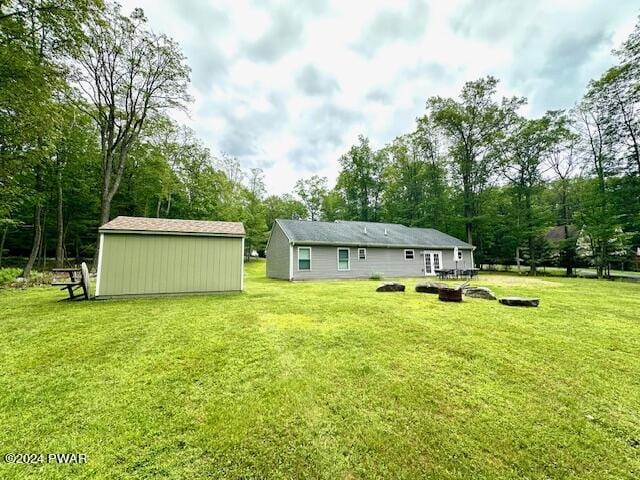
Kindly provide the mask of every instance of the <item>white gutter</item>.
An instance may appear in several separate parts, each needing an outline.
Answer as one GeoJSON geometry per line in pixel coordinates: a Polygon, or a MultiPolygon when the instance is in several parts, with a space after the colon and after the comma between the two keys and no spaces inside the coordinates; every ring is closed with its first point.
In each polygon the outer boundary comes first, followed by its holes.
{"type": "Polygon", "coordinates": [[[290,243],[289,248],[290,249],[289,254],[289,281],[293,281],[293,245],[294,244],[290,243]]]}
{"type": "Polygon", "coordinates": [[[474,250],[475,246],[437,245],[432,244],[426,245],[422,244],[381,244],[369,243],[347,242],[342,243],[311,241],[304,241],[300,240],[298,241],[291,242],[291,245],[306,245],[329,246],[341,246],[360,247],[367,248],[365,247],[384,248],[419,248],[432,249],[436,248],[445,249],[452,249],[456,248],[468,250],[474,250]]]}

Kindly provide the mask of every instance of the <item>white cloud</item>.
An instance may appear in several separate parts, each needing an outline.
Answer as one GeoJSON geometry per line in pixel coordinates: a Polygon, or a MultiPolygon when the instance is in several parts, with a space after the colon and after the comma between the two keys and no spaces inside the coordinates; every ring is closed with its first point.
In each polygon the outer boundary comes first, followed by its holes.
{"type": "Polygon", "coordinates": [[[124,11],[142,6],[153,29],[167,33],[181,44],[192,68],[192,94],[195,100],[188,118],[181,114],[179,119],[190,125],[213,151],[236,155],[245,167],[260,166],[265,169],[267,185],[271,193],[289,192],[297,178],[315,173],[336,179],[339,156],[354,143],[359,132],[369,136],[375,148],[412,129],[415,117],[423,113],[426,99],[431,95],[456,96],[464,82],[490,73],[501,79],[500,94],[529,96],[529,112],[535,116],[547,109],[568,107],[580,97],[588,80],[600,74],[612,61],[610,51],[630,33],[638,12],[634,1],[616,1],[614,9],[610,1],[578,0],[527,2],[470,0],[449,2],[412,0],[323,1],[178,0],[158,2],[151,0],[124,0],[124,11]]]}

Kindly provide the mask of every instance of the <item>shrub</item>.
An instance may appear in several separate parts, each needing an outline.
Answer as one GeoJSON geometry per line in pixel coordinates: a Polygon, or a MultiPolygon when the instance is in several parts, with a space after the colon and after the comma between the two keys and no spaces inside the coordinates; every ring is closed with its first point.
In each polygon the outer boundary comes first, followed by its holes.
{"type": "Polygon", "coordinates": [[[369,279],[374,280],[380,280],[383,278],[383,274],[378,272],[374,272],[370,274],[369,279]]]}
{"type": "Polygon", "coordinates": [[[8,286],[15,282],[17,277],[21,274],[22,270],[19,268],[0,268],[0,286],[8,286]]]}
{"type": "Polygon", "coordinates": [[[20,268],[2,268],[0,271],[0,287],[4,287],[23,288],[27,287],[51,284],[54,275],[50,272],[46,272],[32,271],[32,272],[28,280],[22,279],[18,280],[23,270],[20,268]]]}

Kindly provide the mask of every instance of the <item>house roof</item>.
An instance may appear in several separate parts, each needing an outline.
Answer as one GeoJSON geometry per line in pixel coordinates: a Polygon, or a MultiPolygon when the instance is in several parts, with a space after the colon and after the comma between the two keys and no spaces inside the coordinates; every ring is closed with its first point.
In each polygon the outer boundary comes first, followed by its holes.
{"type": "Polygon", "coordinates": [[[573,225],[567,225],[565,230],[565,225],[559,225],[553,227],[548,230],[545,236],[546,239],[553,242],[557,242],[571,238],[577,236],[577,228],[573,225]]]}
{"type": "Polygon", "coordinates": [[[306,244],[350,246],[411,247],[440,248],[451,248],[456,247],[471,249],[472,245],[437,230],[429,228],[413,228],[398,224],[351,221],[321,222],[301,220],[278,219],[277,221],[291,242],[298,244],[302,243],[306,244]]]}
{"type": "Polygon", "coordinates": [[[119,216],[101,226],[99,232],[118,232],[123,233],[127,232],[146,233],[157,233],[224,236],[244,236],[245,232],[243,224],[238,222],[206,221],[137,217],[119,216]]]}

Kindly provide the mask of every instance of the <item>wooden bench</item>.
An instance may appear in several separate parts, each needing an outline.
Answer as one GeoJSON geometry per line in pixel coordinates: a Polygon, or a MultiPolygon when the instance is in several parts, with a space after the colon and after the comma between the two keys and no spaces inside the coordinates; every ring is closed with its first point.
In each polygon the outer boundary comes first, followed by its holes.
{"type": "Polygon", "coordinates": [[[81,268],[58,268],[52,269],[54,276],[52,283],[52,286],[62,286],[61,291],[67,289],[70,299],[83,298],[89,301],[90,295],[89,272],[86,263],[82,262],[81,268]],[[77,296],[76,292],[78,289],[82,289],[82,294],[77,296]]]}

